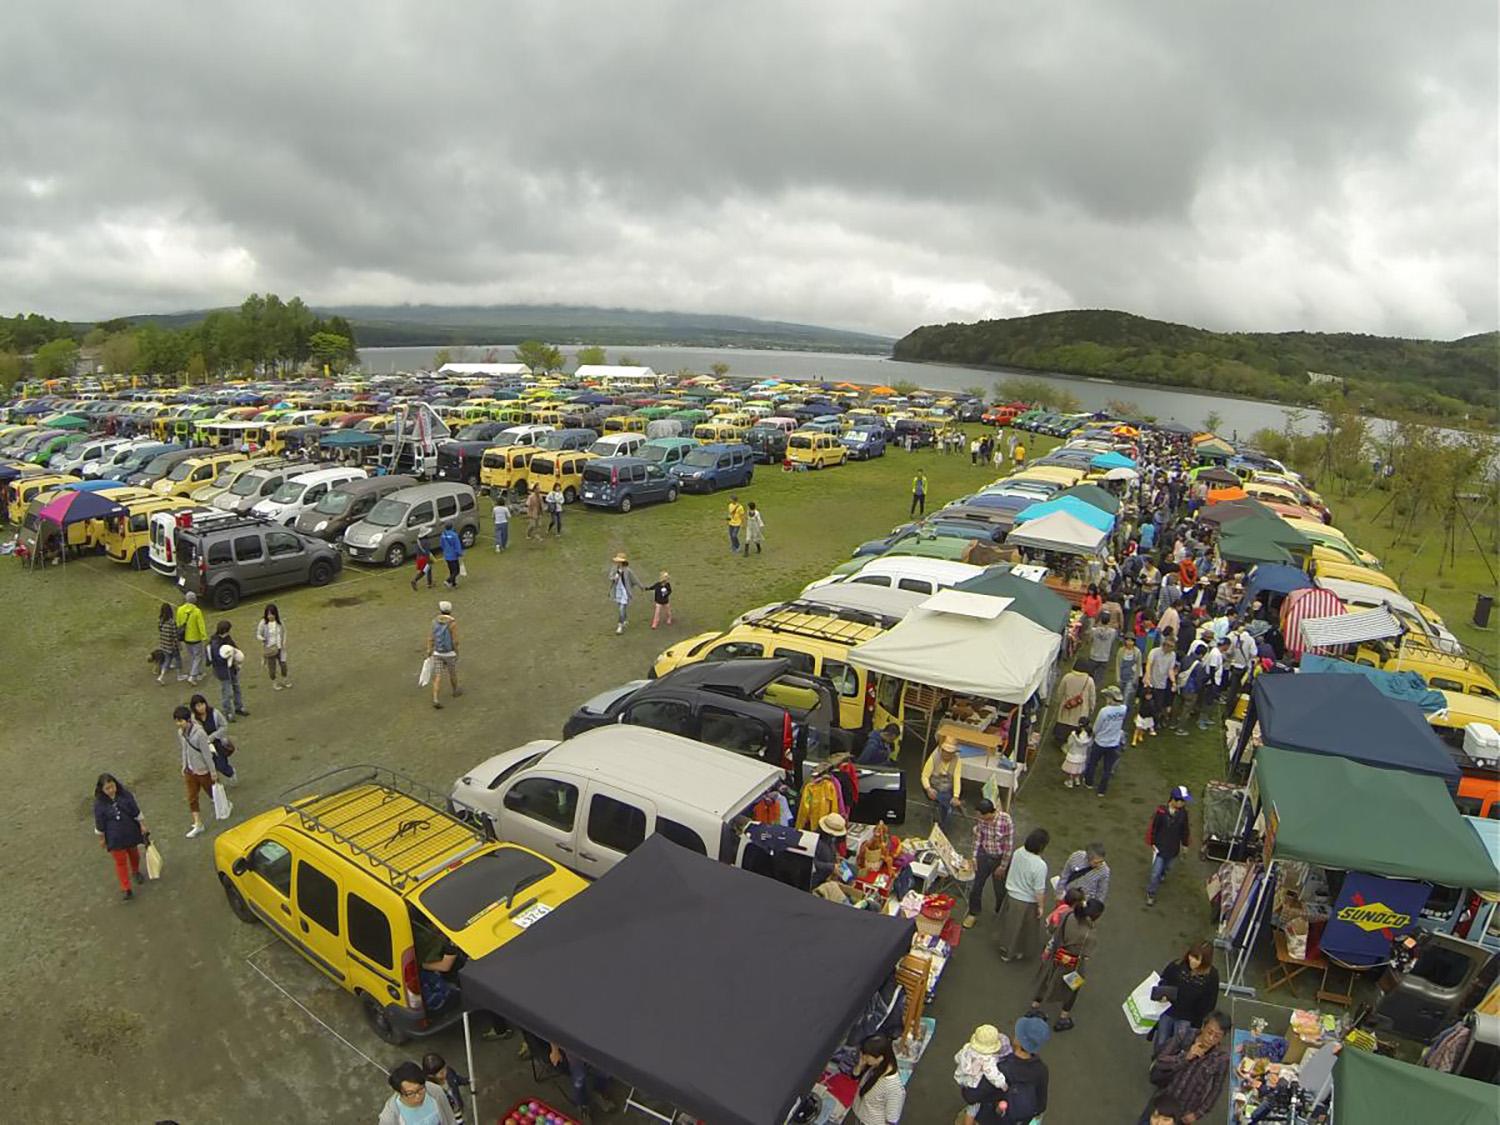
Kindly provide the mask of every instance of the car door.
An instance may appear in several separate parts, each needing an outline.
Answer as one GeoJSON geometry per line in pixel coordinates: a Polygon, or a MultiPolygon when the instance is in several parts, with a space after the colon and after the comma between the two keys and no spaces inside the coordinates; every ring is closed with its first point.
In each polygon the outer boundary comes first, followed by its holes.
{"type": "Polygon", "coordinates": [[[498,838],[520,844],[569,867],[575,867],[577,848],[577,817],[581,794],[579,785],[571,779],[543,772],[529,772],[514,779],[503,792],[499,810],[500,823],[493,826],[498,838]]]}
{"type": "Polygon", "coordinates": [[[294,944],[301,944],[292,917],[291,896],[292,874],[292,854],[287,846],[274,838],[267,838],[252,849],[248,857],[248,870],[237,885],[248,906],[272,930],[294,944]]]}
{"type": "Polygon", "coordinates": [[[643,499],[648,499],[653,501],[665,499],[670,487],[668,476],[659,465],[652,463],[644,467],[643,499]]]}
{"type": "Polygon", "coordinates": [[[302,539],[292,532],[280,529],[270,529],[265,532],[267,558],[266,563],[255,575],[261,580],[252,588],[261,589],[272,589],[300,583],[305,579],[309,561],[302,539]]]}
{"type": "Polygon", "coordinates": [[[589,788],[585,814],[582,819],[575,870],[592,879],[601,876],[622,860],[654,831],[656,812],[654,803],[645,798],[596,780],[589,788]]]}
{"type": "Polygon", "coordinates": [[[304,956],[334,980],[343,983],[347,974],[347,966],[341,921],[339,884],[326,870],[300,857],[295,862],[292,917],[295,925],[293,937],[304,956]]]}
{"type": "MultiPolygon", "coordinates": [[[[411,507],[406,519],[406,539],[409,546],[415,543],[417,535],[431,536],[435,530],[435,517],[433,501],[425,501],[411,507]]],[[[437,543],[429,541],[429,546],[435,548],[437,543]]]]}

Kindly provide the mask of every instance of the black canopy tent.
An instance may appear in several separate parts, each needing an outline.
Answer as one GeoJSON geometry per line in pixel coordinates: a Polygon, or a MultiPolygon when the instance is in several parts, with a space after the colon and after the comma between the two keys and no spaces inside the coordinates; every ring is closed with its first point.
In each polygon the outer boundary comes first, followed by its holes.
{"type": "Polygon", "coordinates": [[[465,1007],[497,1012],[601,1070],[717,1125],[779,1125],[816,1080],[830,1057],[910,945],[913,923],[839,905],[715,861],[653,835],[604,877],[508,943],[460,970],[465,1007]]]}

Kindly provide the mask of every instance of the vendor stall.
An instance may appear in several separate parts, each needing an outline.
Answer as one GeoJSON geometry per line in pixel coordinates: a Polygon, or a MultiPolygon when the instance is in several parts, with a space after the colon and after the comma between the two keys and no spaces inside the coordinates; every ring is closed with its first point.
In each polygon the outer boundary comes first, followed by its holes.
{"type": "Polygon", "coordinates": [[[911,946],[913,923],[822,901],[651,836],[610,872],[524,933],[459,971],[466,1010],[496,1012],[634,1089],[627,1107],[670,1122],[644,1103],[654,1098],[718,1125],[779,1125],[811,1088],[911,946]]]}
{"type": "Polygon", "coordinates": [[[876,726],[895,720],[917,737],[925,753],[944,721],[954,725],[944,729],[958,743],[963,777],[1010,791],[1016,788],[1029,761],[1029,728],[1039,695],[1047,689],[1061,649],[1061,636],[1013,608],[1011,599],[949,589],[928,598],[895,627],[850,651],[849,662],[878,675],[876,726]]]}
{"type": "Polygon", "coordinates": [[[1343,1050],[1333,1068],[1334,1122],[1338,1125],[1410,1125],[1414,1122],[1431,1122],[1446,1125],[1493,1125],[1496,1119],[1497,1093],[1495,1085],[1432,1070],[1362,1051],[1343,1050]]]}

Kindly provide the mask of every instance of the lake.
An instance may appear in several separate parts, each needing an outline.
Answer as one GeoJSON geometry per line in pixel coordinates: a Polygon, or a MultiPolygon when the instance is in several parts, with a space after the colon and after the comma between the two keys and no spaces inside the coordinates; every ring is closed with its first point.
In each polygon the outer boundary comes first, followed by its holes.
{"type": "MultiPolygon", "coordinates": [[[[728,364],[731,374],[802,381],[843,381],[870,386],[907,381],[931,390],[956,391],[975,385],[989,390],[1007,375],[1036,379],[1070,391],[1087,410],[1103,409],[1111,399],[1136,403],[1143,414],[1200,427],[1211,411],[1220,414],[1219,432],[1232,440],[1244,439],[1262,428],[1284,429],[1293,411],[1275,404],[1178,390],[1111,383],[1103,379],[1043,374],[1020,370],[999,372],[953,366],[910,363],[874,355],[722,348],[616,347],[605,344],[610,363],[626,356],[663,374],[685,369],[706,375],[714,362],[728,364]]],[[[371,374],[430,368],[436,347],[360,348],[361,366],[371,374]]],[[[1296,427],[1305,433],[1317,427],[1318,415],[1304,410],[1296,427]]],[[[486,345],[464,348],[466,358],[477,362],[489,349],[486,345]]],[[[514,361],[513,348],[496,345],[499,363],[514,361]]],[[[570,358],[577,348],[562,348],[570,358]]]]}

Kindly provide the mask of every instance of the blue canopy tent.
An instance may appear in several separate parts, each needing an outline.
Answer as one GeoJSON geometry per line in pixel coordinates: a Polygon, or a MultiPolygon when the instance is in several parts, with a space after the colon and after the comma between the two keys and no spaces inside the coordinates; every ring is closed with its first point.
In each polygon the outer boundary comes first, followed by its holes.
{"type": "Polygon", "coordinates": [[[1301,672],[1260,676],[1254,681],[1249,708],[1231,764],[1238,766],[1252,727],[1258,720],[1263,745],[1315,755],[1340,757],[1370,766],[1438,777],[1452,789],[1460,779],[1460,770],[1417,705],[1389,697],[1364,676],[1301,672]]]}
{"type": "Polygon", "coordinates": [[[1111,451],[1096,455],[1090,462],[1091,467],[1102,469],[1125,468],[1134,469],[1138,468],[1137,462],[1130,458],[1117,452],[1111,451]]]}
{"type": "Polygon", "coordinates": [[[59,491],[71,491],[94,492],[128,487],[124,482],[116,480],[90,480],[73,482],[63,485],[59,491]]]}
{"type": "Polygon", "coordinates": [[[1082,522],[1101,531],[1110,531],[1115,523],[1114,516],[1076,497],[1060,496],[1046,501],[1035,503],[1021,510],[1015,517],[1015,522],[1019,524],[1061,511],[1066,512],[1082,522]]]}
{"type": "Polygon", "coordinates": [[[1253,601],[1265,594],[1284,595],[1298,589],[1311,588],[1315,585],[1311,578],[1301,569],[1292,565],[1272,563],[1261,563],[1252,567],[1245,580],[1244,593],[1238,606],[1243,611],[1253,601]]]}
{"type": "Polygon", "coordinates": [[[1413,671],[1390,672],[1345,660],[1312,653],[1304,653],[1299,664],[1302,673],[1309,673],[1364,676],[1386,696],[1416,705],[1424,714],[1434,714],[1444,710],[1449,704],[1442,693],[1428,687],[1421,674],[1413,671]]]}

